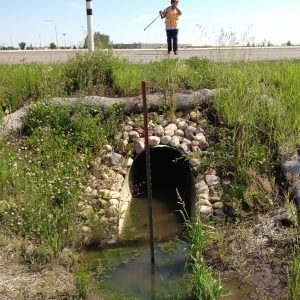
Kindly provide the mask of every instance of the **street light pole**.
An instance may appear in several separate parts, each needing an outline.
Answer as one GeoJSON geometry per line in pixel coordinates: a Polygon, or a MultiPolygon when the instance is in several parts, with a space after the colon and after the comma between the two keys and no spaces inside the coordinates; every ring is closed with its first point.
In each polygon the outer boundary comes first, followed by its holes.
{"type": "Polygon", "coordinates": [[[90,52],[93,52],[94,50],[94,41],[93,24],[93,13],[92,4],[92,0],[86,0],[86,5],[87,19],[88,37],[88,48],[90,52]]]}
{"type": "Polygon", "coordinates": [[[66,48],[66,40],[65,39],[66,33],[64,33],[62,34],[64,38],[63,39],[64,44],[64,48],[66,48]]]}
{"type": "Polygon", "coordinates": [[[45,22],[49,22],[54,24],[55,30],[56,40],[56,44],[57,48],[59,48],[58,41],[57,31],[56,24],[54,21],[47,19],[46,18],[45,22]]]}

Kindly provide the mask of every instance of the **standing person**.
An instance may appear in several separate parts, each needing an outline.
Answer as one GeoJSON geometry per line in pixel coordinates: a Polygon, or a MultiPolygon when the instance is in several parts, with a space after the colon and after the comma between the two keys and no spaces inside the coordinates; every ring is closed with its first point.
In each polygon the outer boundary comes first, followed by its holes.
{"type": "Polygon", "coordinates": [[[173,47],[174,54],[177,55],[178,53],[178,35],[179,27],[178,29],[179,18],[182,14],[182,12],[178,7],[179,0],[171,0],[171,6],[170,6],[163,11],[159,12],[162,19],[165,18],[166,31],[167,35],[168,53],[169,55],[171,52],[173,47]]]}

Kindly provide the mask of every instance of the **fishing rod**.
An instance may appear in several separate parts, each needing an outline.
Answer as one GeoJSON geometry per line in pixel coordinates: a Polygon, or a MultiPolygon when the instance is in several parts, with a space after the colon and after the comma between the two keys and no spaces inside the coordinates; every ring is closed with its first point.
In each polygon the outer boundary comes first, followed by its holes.
{"type": "Polygon", "coordinates": [[[149,22],[149,26],[148,24],[144,29],[144,31],[147,29],[160,17],[162,18],[162,17],[161,13],[168,9],[169,7],[169,6],[162,11],[160,11],[158,16],[150,23],[149,22]]]}

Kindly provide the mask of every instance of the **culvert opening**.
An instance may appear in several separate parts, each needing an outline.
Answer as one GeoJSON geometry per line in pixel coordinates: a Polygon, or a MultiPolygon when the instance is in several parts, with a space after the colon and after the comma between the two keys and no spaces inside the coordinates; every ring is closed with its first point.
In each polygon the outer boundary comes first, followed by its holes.
{"type": "MultiPolygon", "coordinates": [[[[168,207],[172,211],[183,209],[178,202],[179,200],[177,192],[178,192],[185,205],[186,210],[190,216],[193,215],[195,200],[195,185],[193,175],[188,161],[183,157],[181,152],[176,149],[166,146],[160,146],[158,147],[150,148],[151,173],[152,187],[152,195],[157,199],[164,202],[168,207]]],[[[145,151],[144,151],[136,157],[131,167],[129,174],[129,184],[132,196],[147,197],[147,187],[145,155],[145,151]]]]}

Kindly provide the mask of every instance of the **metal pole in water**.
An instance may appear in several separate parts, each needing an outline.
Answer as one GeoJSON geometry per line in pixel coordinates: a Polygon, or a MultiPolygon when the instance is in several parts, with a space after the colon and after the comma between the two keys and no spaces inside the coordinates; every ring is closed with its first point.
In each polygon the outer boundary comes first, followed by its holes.
{"type": "Polygon", "coordinates": [[[88,36],[88,47],[89,51],[93,52],[94,50],[94,41],[93,24],[93,15],[92,4],[92,0],[86,0],[86,6],[87,18],[88,36]]]}
{"type": "Polygon", "coordinates": [[[154,243],[153,226],[152,205],[152,194],[151,177],[150,158],[150,154],[148,138],[148,116],[146,98],[146,94],[145,83],[143,80],[142,85],[142,93],[143,103],[144,125],[145,147],[146,161],[146,165],[147,183],[148,205],[149,226],[150,234],[150,239],[151,259],[151,263],[154,264],[155,263],[154,252],[154,243]]]}

